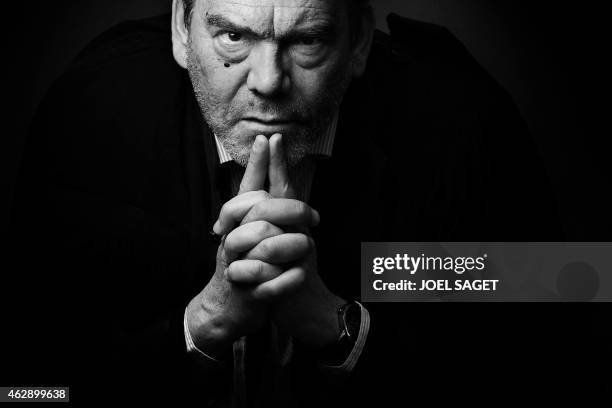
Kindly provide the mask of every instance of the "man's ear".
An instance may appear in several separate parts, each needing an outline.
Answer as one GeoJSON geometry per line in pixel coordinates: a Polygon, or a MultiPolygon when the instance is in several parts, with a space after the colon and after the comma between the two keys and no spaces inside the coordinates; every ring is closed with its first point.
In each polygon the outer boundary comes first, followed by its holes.
{"type": "Polygon", "coordinates": [[[183,0],[173,0],[172,7],[172,13],[171,24],[172,36],[173,54],[176,61],[180,66],[186,69],[187,67],[187,54],[189,34],[189,28],[185,26],[184,9],[183,0]]]}
{"type": "Polygon", "coordinates": [[[375,20],[373,11],[370,7],[367,11],[363,12],[360,21],[360,26],[355,28],[356,30],[356,34],[352,42],[352,74],[354,79],[364,74],[373,39],[375,27],[375,20]]]}

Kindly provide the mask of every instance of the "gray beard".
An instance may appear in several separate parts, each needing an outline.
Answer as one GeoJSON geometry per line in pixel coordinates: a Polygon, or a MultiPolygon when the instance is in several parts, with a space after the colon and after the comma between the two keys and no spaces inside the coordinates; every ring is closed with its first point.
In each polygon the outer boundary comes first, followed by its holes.
{"type": "MultiPolygon", "coordinates": [[[[296,167],[312,150],[316,142],[329,130],[334,117],[338,110],[351,79],[348,67],[341,68],[331,82],[333,85],[324,96],[318,101],[315,112],[310,121],[295,131],[284,135],[283,140],[288,168],[296,167]]],[[[252,135],[247,146],[243,141],[232,135],[232,125],[217,116],[223,104],[216,96],[206,90],[197,57],[192,49],[190,40],[187,55],[187,67],[197,101],[204,119],[212,131],[220,141],[226,151],[234,161],[243,167],[247,166],[251,147],[257,135],[252,135]]],[[[223,111],[225,117],[235,117],[236,108],[232,106],[226,106],[223,111]]],[[[299,106],[295,108],[298,112],[303,110],[299,106]]]]}

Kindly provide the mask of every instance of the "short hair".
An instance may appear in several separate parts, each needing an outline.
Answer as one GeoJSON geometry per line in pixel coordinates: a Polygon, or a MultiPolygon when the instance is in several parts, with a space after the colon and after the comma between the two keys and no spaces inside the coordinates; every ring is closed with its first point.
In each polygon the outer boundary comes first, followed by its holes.
{"type": "MultiPolygon", "coordinates": [[[[371,3],[372,0],[344,0],[348,2],[349,8],[349,22],[351,27],[359,27],[359,22],[362,17],[373,18],[373,13],[371,3]]],[[[193,6],[196,0],[182,0],[184,7],[184,22],[186,27],[189,28],[191,21],[193,6]]]]}

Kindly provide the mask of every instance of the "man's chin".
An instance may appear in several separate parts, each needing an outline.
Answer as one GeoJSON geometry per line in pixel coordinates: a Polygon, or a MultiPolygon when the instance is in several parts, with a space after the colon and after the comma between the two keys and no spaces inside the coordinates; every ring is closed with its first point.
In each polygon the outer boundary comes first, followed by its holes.
{"type": "Polygon", "coordinates": [[[243,167],[247,166],[250,154],[255,138],[259,135],[264,135],[269,139],[273,134],[278,133],[282,134],[283,138],[287,162],[290,167],[298,165],[307,155],[311,151],[312,143],[304,141],[304,136],[300,131],[296,132],[293,128],[285,130],[281,128],[268,129],[270,130],[263,133],[260,129],[247,129],[237,125],[228,135],[219,137],[226,151],[234,161],[243,167]]]}
{"type": "MultiPolygon", "coordinates": [[[[234,145],[230,146],[224,145],[225,150],[236,163],[245,168],[248,164],[252,146],[252,143],[248,144],[242,144],[239,146],[234,145]]],[[[294,167],[300,164],[308,154],[310,150],[307,146],[289,146],[285,148],[286,160],[289,167],[294,167]]],[[[252,137],[254,141],[256,135],[252,137]]]]}
{"type": "MultiPolygon", "coordinates": [[[[288,167],[292,168],[297,166],[304,160],[307,155],[307,152],[296,152],[287,152],[286,159],[288,167]]],[[[247,167],[250,155],[250,148],[246,152],[242,151],[240,153],[232,152],[228,152],[229,154],[236,163],[245,168],[247,167]]]]}

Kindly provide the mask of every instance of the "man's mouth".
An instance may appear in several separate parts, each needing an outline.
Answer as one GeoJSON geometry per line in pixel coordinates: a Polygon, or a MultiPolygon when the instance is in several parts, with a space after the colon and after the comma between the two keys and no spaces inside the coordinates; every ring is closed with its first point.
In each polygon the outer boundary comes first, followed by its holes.
{"type": "Polygon", "coordinates": [[[269,133],[273,133],[287,131],[294,129],[299,125],[299,121],[292,118],[268,117],[243,117],[242,122],[254,132],[269,133]]]}
{"type": "Polygon", "coordinates": [[[258,124],[270,126],[278,126],[295,124],[297,121],[290,118],[282,118],[270,117],[266,118],[258,117],[246,117],[242,119],[245,121],[252,122],[258,124]]]}

